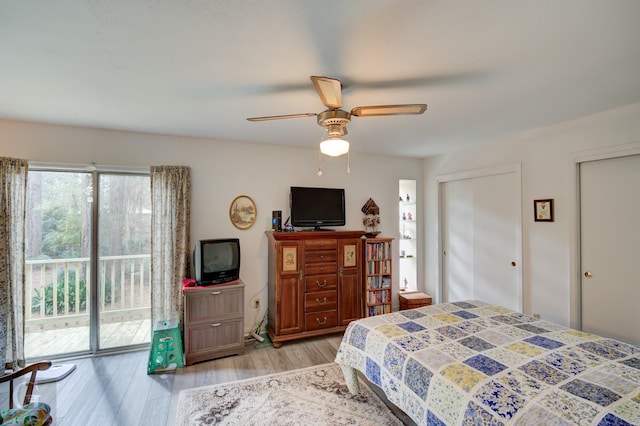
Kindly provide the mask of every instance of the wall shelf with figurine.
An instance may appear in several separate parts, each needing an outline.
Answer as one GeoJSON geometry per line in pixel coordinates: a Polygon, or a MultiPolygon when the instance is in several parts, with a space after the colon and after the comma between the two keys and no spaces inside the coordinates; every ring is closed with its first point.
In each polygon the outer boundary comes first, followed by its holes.
{"type": "Polygon", "coordinates": [[[411,180],[399,179],[399,197],[398,201],[399,209],[399,234],[400,236],[398,252],[399,258],[398,269],[399,291],[412,290],[417,290],[417,266],[418,246],[418,214],[417,207],[418,203],[416,185],[416,180],[411,180]]]}

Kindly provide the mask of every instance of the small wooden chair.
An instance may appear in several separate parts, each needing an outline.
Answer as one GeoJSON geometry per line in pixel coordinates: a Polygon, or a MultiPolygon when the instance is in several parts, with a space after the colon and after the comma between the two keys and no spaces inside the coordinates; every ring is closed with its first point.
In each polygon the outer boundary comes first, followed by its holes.
{"type": "Polygon", "coordinates": [[[18,369],[10,373],[0,376],[0,383],[9,382],[9,410],[0,410],[0,424],[8,424],[33,425],[38,426],[51,424],[53,420],[50,414],[51,409],[48,404],[41,402],[31,403],[31,398],[35,384],[37,371],[47,370],[53,364],[49,361],[43,361],[31,364],[23,368],[18,369]],[[31,373],[27,386],[22,406],[14,408],[14,380],[19,378],[29,373],[31,373]]]}

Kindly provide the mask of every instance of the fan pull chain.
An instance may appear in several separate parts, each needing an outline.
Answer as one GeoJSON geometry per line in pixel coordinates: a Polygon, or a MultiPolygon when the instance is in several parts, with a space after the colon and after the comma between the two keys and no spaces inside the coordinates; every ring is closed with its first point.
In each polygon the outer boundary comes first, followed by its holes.
{"type": "Polygon", "coordinates": [[[319,148],[318,153],[319,151],[318,164],[318,169],[317,174],[320,178],[323,175],[321,163],[322,158],[322,154],[319,148]]]}

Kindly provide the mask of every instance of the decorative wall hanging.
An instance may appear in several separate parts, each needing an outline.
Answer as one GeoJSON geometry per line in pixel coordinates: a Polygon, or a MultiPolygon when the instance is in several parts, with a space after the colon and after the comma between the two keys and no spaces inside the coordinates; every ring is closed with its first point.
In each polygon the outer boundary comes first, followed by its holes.
{"type": "Polygon", "coordinates": [[[250,228],[255,222],[257,214],[257,210],[254,201],[248,196],[244,195],[240,195],[232,201],[229,211],[229,216],[232,223],[236,228],[243,230],[250,228]]]}
{"type": "Polygon", "coordinates": [[[539,200],[534,200],[534,220],[537,222],[553,222],[554,220],[553,199],[541,199],[539,200]]]}
{"type": "Polygon", "coordinates": [[[379,207],[371,197],[367,201],[360,210],[366,215],[363,219],[363,223],[365,226],[365,236],[369,238],[375,238],[381,232],[377,230],[377,226],[380,224],[379,211],[379,207]]]}

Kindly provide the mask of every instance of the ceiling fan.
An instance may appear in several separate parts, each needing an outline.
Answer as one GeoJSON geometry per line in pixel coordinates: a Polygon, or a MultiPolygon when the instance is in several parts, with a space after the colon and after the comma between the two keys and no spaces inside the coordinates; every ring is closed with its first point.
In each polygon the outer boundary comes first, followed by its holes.
{"type": "Polygon", "coordinates": [[[321,152],[326,155],[337,156],[347,153],[349,148],[349,143],[341,138],[348,133],[346,127],[351,121],[352,116],[360,117],[375,116],[421,114],[427,110],[427,104],[380,105],[374,106],[363,106],[355,107],[349,112],[342,109],[342,83],[337,79],[312,75],[310,78],[322,102],[328,109],[319,113],[306,113],[283,115],[255,117],[247,118],[248,121],[264,121],[282,119],[317,116],[317,124],[326,128],[328,136],[320,145],[321,152]]]}

